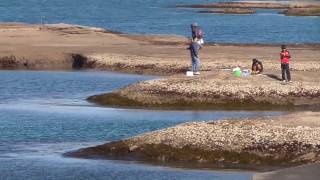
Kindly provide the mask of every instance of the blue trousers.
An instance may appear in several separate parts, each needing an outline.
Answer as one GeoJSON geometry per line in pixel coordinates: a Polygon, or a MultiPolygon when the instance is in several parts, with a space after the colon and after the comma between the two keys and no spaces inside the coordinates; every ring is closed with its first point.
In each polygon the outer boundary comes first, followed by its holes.
{"type": "Polygon", "coordinates": [[[194,72],[198,72],[200,67],[200,59],[196,57],[192,57],[192,71],[194,72]]]}

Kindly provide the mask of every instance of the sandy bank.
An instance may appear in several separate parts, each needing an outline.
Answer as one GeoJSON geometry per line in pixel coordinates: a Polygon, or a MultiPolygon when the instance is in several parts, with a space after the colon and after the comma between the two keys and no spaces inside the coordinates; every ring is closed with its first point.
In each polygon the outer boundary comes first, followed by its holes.
{"type": "Polygon", "coordinates": [[[280,117],[261,118],[250,120],[225,120],[213,122],[193,122],[178,125],[174,127],[143,134],[135,137],[94,147],[87,148],[66,154],[70,156],[86,158],[100,158],[119,159],[134,160],[159,163],[179,163],[192,164],[196,167],[203,167],[214,168],[218,167],[229,168],[241,168],[266,169],[290,166],[298,165],[303,163],[320,162],[320,124],[318,120],[319,113],[304,112],[280,117]]]}
{"type": "MultiPolygon", "coordinates": [[[[5,24],[0,24],[0,36],[1,40],[0,47],[0,69],[68,69],[87,68],[111,70],[119,70],[119,62],[113,62],[112,67],[108,67],[108,63],[104,63],[105,60],[99,61],[90,57],[100,55],[106,59],[117,57],[117,60],[122,60],[126,62],[131,57],[141,57],[145,59],[150,56],[156,59],[163,58],[174,58],[175,56],[172,49],[167,55],[165,52],[180,44],[184,44],[188,41],[185,38],[177,36],[153,36],[127,35],[108,31],[103,29],[63,24],[44,25],[46,26],[22,24],[7,23],[5,24]],[[157,54],[160,54],[159,58],[157,54]]],[[[145,61],[136,66],[141,66],[141,69],[149,69],[142,66],[146,65],[145,61]]],[[[138,67],[132,67],[128,71],[133,72],[137,71],[138,67]]]]}
{"type": "MultiPolygon", "coordinates": [[[[152,36],[130,35],[115,33],[103,29],[61,24],[43,26],[22,24],[0,24],[0,69],[60,69],[87,68],[135,73],[163,75],[167,75],[179,73],[184,73],[190,65],[190,56],[186,48],[187,39],[179,36],[152,36]]],[[[279,46],[269,45],[214,45],[212,46],[206,46],[201,52],[202,70],[207,71],[224,68],[234,67],[238,65],[245,67],[249,65],[252,58],[257,58],[264,61],[267,67],[274,70],[279,68],[278,61],[279,46]]],[[[320,45],[295,45],[289,47],[294,58],[294,70],[316,71],[320,69],[318,61],[320,56],[320,45]]]]}

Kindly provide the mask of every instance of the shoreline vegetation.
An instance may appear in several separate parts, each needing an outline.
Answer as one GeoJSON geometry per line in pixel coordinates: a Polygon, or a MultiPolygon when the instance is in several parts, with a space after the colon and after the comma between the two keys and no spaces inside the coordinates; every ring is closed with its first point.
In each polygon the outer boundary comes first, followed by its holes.
{"type": "Polygon", "coordinates": [[[132,160],[153,163],[167,163],[182,166],[191,162],[197,162],[197,167],[254,169],[259,170],[272,170],[271,166],[278,165],[274,168],[293,166],[308,163],[319,162],[319,132],[318,113],[320,101],[320,65],[319,61],[320,53],[320,44],[307,45],[303,44],[287,45],[293,58],[291,67],[293,78],[293,83],[281,83],[280,78],[279,45],[245,45],[224,44],[206,45],[201,51],[201,76],[186,77],[185,73],[190,66],[190,54],[186,49],[188,41],[185,37],[164,35],[155,36],[135,35],[124,34],[96,28],[63,24],[45,25],[35,25],[12,23],[2,23],[0,27],[0,69],[54,70],[93,69],[144,74],[161,75],[157,79],[139,82],[106,94],[89,97],[89,101],[108,106],[138,108],[167,107],[175,109],[191,107],[195,109],[202,109],[207,106],[211,109],[247,109],[254,110],[261,109],[270,110],[281,109],[302,111],[306,109],[315,111],[295,113],[273,119],[262,119],[221,121],[208,123],[204,122],[189,123],[123,140],[68,153],[67,156],[87,158],[103,158],[132,160]],[[246,77],[234,77],[231,69],[238,66],[245,70],[250,68],[253,57],[263,61],[265,72],[261,75],[257,75],[246,77]],[[204,144],[213,145],[208,148],[204,144]],[[218,146],[219,141],[223,144],[218,146]]]}
{"type": "Polygon", "coordinates": [[[279,10],[279,13],[289,16],[320,16],[320,3],[313,2],[288,2],[284,3],[271,1],[261,2],[249,2],[243,1],[245,2],[221,2],[205,4],[196,4],[176,5],[175,8],[188,8],[203,9],[207,10],[197,11],[200,13],[210,13],[233,14],[252,14],[256,13],[255,9],[272,9],[279,10]]]}

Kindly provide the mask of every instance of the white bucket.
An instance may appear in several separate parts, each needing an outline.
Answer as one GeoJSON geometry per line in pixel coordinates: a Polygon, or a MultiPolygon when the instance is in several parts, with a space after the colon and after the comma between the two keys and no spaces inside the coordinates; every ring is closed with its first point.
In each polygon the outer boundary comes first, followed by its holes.
{"type": "Polygon", "coordinates": [[[187,71],[186,74],[186,76],[193,76],[193,74],[194,76],[193,71],[187,71]]]}
{"type": "Polygon", "coordinates": [[[199,39],[198,41],[199,45],[203,45],[204,44],[204,40],[203,39],[199,39]]]}
{"type": "Polygon", "coordinates": [[[244,77],[246,77],[250,75],[251,74],[250,70],[246,69],[244,71],[243,69],[241,75],[244,77]]]}

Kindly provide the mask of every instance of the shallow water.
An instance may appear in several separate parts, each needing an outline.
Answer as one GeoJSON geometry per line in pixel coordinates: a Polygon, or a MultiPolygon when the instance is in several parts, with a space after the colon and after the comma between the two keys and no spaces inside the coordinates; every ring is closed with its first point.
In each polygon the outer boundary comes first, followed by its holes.
{"type": "Polygon", "coordinates": [[[41,22],[46,23],[66,23],[100,27],[127,33],[158,34],[176,34],[190,37],[190,23],[196,22],[203,27],[205,34],[205,41],[210,42],[241,43],[320,43],[320,17],[301,17],[285,16],[278,14],[278,11],[272,10],[259,10],[257,14],[251,15],[204,14],[196,13],[198,9],[178,8],[171,8],[178,4],[203,3],[226,1],[234,1],[232,0],[80,0],[18,0],[0,0],[0,22],[23,22],[40,24],[41,22]]]}
{"type": "Polygon", "coordinates": [[[244,172],[196,170],[172,168],[139,164],[134,162],[99,160],[91,160],[68,158],[62,157],[63,153],[83,147],[88,147],[106,142],[130,137],[142,133],[163,128],[190,121],[214,120],[228,118],[242,118],[272,115],[278,115],[282,112],[209,111],[170,111],[150,110],[118,109],[99,107],[84,101],[86,97],[92,95],[116,89],[137,81],[155,78],[150,76],[129,75],[105,72],[56,72],[34,71],[0,71],[0,175],[0,179],[135,179],[240,179],[251,179],[252,172],[244,172]]]}

